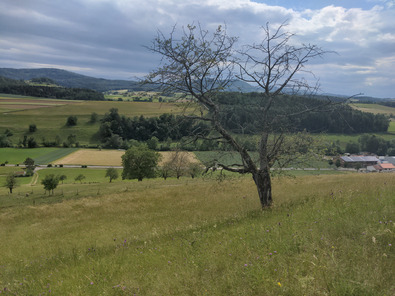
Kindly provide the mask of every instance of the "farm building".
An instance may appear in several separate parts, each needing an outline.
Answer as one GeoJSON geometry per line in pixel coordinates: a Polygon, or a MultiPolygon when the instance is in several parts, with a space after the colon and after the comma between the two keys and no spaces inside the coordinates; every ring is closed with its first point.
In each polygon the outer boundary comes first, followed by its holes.
{"type": "Polygon", "coordinates": [[[379,163],[379,159],[375,156],[344,156],[340,157],[340,162],[343,167],[355,167],[353,168],[361,167],[365,167],[375,165],[379,163]]]}
{"type": "Polygon", "coordinates": [[[379,158],[381,163],[393,163],[391,164],[395,165],[395,156],[380,156],[379,158]]]}
{"type": "Polygon", "coordinates": [[[379,163],[381,164],[374,165],[374,167],[376,170],[380,172],[385,171],[395,171],[395,166],[391,163],[379,163]]]}

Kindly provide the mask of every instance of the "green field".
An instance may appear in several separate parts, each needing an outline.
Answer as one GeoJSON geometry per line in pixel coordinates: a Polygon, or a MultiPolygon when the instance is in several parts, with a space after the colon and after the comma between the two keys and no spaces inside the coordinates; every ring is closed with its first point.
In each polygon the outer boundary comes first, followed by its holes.
{"type": "Polygon", "coordinates": [[[366,112],[377,114],[384,114],[389,116],[390,114],[395,115],[395,108],[382,105],[378,104],[369,104],[357,103],[353,103],[349,105],[361,111],[366,112]]]}
{"type": "Polygon", "coordinates": [[[231,178],[218,183],[215,179],[147,180],[140,182],[127,182],[103,183],[111,193],[98,192],[94,184],[65,184],[56,189],[53,196],[44,195],[42,188],[31,186],[31,195],[0,195],[0,291],[7,295],[264,295],[394,295],[394,234],[395,174],[353,174],[337,176],[310,176],[275,179],[273,184],[274,206],[269,210],[261,212],[255,187],[249,177],[231,178]]]}
{"type": "Polygon", "coordinates": [[[389,126],[388,131],[390,133],[395,134],[395,121],[391,121],[389,126]]]}
{"type": "Polygon", "coordinates": [[[76,148],[57,148],[51,147],[49,148],[35,148],[31,149],[23,148],[0,148],[0,163],[4,163],[7,162],[11,164],[22,164],[26,158],[30,157],[35,160],[35,164],[48,164],[79,149],[76,148]]]}
{"type": "MultiPolygon", "coordinates": [[[[130,117],[143,115],[147,117],[154,116],[158,116],[164,113],[181,113],[181,104],[164,103],[101,101],[65,101],[59,100],[62,105],[42,107],[42,108],[9,111],[9,105],[2,104],[2,99],[14,100],[15,103],[28,101],[31,107],[31,103],[43,101],[42,99],[0,94],[0,133],[2,133],[8,128],[13,132],[12,141],[15,145],[24,135],[34,137],[38,143],[42,143],[42,138],[53,141],[57,135],[61,138],[64,142],[70,134],[75,134],[79,143],[83,145],[94,144],[99,144],[96,134],[100,125],[99,121],[93,124],[89,123],[91,114],[95,112],[99,115],[99,119],[112,108],[118,108],[120,114],[130,117]],[[78,119],[77,125],[72,127],[64,126],[69,115],[75,115],[78,119]],[[37,127],[37,131],[33,133],[28,133],[29,124],[35,124],[37,127]]],[[[55,105],[58,100],[52,99],[43,100],[55,105]]]]}

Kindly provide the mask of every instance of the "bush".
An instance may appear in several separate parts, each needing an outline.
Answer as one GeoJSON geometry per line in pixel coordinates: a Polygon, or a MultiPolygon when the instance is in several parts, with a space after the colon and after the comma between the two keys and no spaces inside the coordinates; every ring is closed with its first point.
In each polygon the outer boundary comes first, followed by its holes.
{"type": "Polygon", "coordinates": [[[37,130],[36,124],[30,124],[29,127],[29,132],[32,133],[36,132],[37,130]]]}
{"type": "Polygon", "coordinates": [[[66,126],[73,126],[77,125],[77,120],[78,120],[76,116],[72,116],[72,115],[68,117],[66,122],[66,126]]]}

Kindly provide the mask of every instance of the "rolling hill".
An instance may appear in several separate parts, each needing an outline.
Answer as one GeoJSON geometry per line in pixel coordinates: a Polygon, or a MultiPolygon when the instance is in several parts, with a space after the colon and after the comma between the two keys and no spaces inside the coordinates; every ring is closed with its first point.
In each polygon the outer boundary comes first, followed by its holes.
{"type": "MultiPolygon", "coordinates": [[[[150,86],[143,86],[136,81],[124,80],[112,80],[87,76],[60,69],[51,68],[29,69],[0,68],[0,76],[18,80],[27,80],[44,77],[49,78],[54,81],[60,86],[76,88],[87,88],[102,92],[111,90],[130,89],[128,90],[139,91],[150,90],[150,86]]],[[[258,90],[256,88],[242,81],[236,81],[226,90],[228,91],[253,92],[258,90]]]]}

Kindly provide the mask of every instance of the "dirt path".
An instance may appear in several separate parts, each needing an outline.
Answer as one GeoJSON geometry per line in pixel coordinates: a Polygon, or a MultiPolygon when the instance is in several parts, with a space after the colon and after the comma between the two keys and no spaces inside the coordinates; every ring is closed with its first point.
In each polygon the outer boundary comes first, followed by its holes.
{"type": "Polygon", "coordinates": [[[37,181],[38,181],[39,177],[38,171],[44,168],[36,167],[31,182],[30,181],[29,185],[32,186],[36,185],[37,181]]]}

